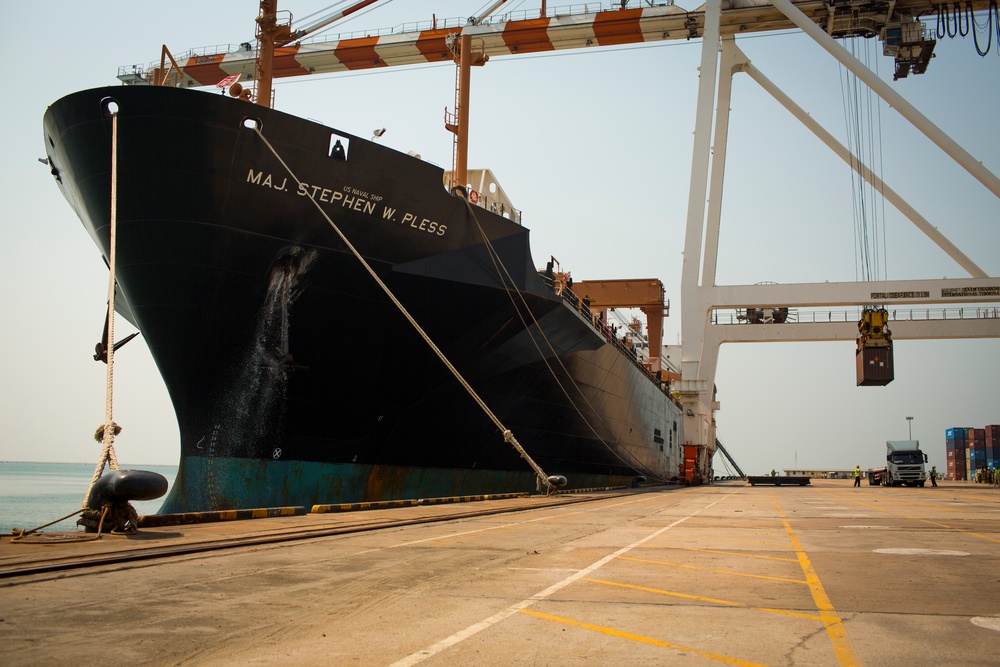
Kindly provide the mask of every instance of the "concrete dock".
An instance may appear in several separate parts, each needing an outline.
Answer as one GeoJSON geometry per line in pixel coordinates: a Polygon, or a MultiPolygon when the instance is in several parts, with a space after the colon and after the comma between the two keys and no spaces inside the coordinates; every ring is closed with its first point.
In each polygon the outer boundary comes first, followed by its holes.
{"type": "Polygon", "coordinates": [[[552,499],[537,497],[447,506],[415,507],[147,529],[132,537],[108,536],[96,543],[16,544],[0,539],[0,658],[5,665],[456,665],[708,665],[1000,665],[1000,488],[943,481],[938,488],[852,488],[850,481],[814,480],[810,486],[753,487],[739,481],[692,488],[668,487],[552,499]],[[93,560],[86,568],[27,571],[26,567],[93,560]],[[189,551],[156,555],[157,549],[188,545],[189,551]],[[301,539],[269,542],[266,538],[298,533],[301,539]]]}

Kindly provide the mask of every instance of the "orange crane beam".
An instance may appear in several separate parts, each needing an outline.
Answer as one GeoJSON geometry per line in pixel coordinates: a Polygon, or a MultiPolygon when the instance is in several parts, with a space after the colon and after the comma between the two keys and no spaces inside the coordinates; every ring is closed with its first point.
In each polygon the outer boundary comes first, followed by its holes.
{"type": "MultiPolygon", "coordinates": [[[[704,25],[704,11],[686,11],[671,4],[650,7],[573,13],[506,20],[501,17],[474,26],[455,19],[451,26],[439,27],[437,22],[427,22],[427,28],[308,42],[274,48],[273,76],[280,77],[327,73],[451,61],[455,57],[447,41],[466,35],[473,41],[476,52],[490,58],[580,48],[621,45],[701,37],[704,25]]],[[[903,17],[936,16],[942,5],[924,0],[902,0],[866,3],[814,0],[803,0],[794,5],[833,36],[876,35],[880,26],[903,17]]],[[[257,56],[256,51],[229,47],[212,53],[203,51],[182,61],[180,73],[172,72],[168,84],[186,87],[214,85],[228,76],[239,74],[241,82],[254,79],[257,56]]],[[[721,33],[727,35],[795,29],[795,25],[766,0],[748,0],[736,8],[722,8],[721,33]]],[[[133,73],[120,76],[127,83],[150,83],[153,71],[138,77],[133,73]]],[[[990,0],[972,0],[968,4],[974,12],[988,10],[990,0]]]]}

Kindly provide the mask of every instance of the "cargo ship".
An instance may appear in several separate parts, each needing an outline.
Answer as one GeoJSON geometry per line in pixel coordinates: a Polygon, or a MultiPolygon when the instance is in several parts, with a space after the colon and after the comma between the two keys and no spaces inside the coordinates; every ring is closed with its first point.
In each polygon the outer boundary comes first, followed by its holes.
{"type": "MultiPolygon", "coordinates": [[[[179,471],[160,512],[272,507],[545,490],[560,475],[569,490],[676,480],[681,466],[681,408],[669,390],[671,375],[635,350],[640,346],[608,325],[608,304],[590,298],[550,261],[539,267],[531,256],[528,230],[501,188],[450,187],[443,168],[341,130],[234,97],[169,86],[114,86],[76,92],[53,103],[43,117],[44,144],[54,180],[106,260],[111,257],[112,173],[116,183],[116,310],[142,333],[169,394],[181,433],[179,471]],[[512,433],[524,451],[508,444],[512,433]]],[[[658,329],[664,313],[653,309],[649,325],[658,329]]],[[[661,349],[659,339],[645,343],[654,356],[661,349]]]]}

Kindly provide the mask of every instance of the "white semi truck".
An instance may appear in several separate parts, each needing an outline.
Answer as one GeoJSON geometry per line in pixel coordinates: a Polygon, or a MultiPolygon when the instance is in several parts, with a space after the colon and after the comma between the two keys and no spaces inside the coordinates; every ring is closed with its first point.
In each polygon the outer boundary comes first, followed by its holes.
{"type": "Polygon", "coordinates": [[[923,487],[928,478],[925,466],[928,457],[919,447],[919,441],[886,441],[886,466],[868,471],[869,483],[873,485],[898,486],[902,485],[923,487]]]}

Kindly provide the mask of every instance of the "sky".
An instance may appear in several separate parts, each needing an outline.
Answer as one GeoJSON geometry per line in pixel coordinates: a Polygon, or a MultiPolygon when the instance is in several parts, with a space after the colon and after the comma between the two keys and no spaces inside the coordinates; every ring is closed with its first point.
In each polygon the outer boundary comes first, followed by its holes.
{"type": "MultiPolygon", "coordinates": [[[[101,450],[92,433],[104,421],[106,367],[91,358],[103,324],[108,275],[100,255],[43,165],[42,117],[48,104],[77,90],[115,84],[118,67],[157,60],[163,43],[176,54],[193,47],[251,40],[257,3],[251,0],[175,1],[168,12],[153,3],[43,0],[8,7],[9,24],[20,26],[0,42],[9,92],[0,111],[0,211],[2,302],[0,373],[0,460],[96,462],[101,450]]],[[[553,256],[577,279],[661,278],[671,301],[664,342],[679,343],[681,275],[701,41],[493,59],[472,75],[470,168],[491,168],[530,229],[536,266],[553,256]]],[[[794,467],[841,469],[880,465],[886,440],[917,438],[939,469],[944,469],[945,428],[1000,423],[1000,339],[895,342],[895,381],[884,387],[856,387],[853,342],[723,345],[717,373],[719,438],[748,475],[794,467]]],[[[850,170],[748,77],[734,81],[717,284],[854,281],[859,278],[850,170]]],[[[276,81],[276,107],[364,137],[385,126],[381,143],[450,168],[452,136],[443,129],[443,109],[454,107],[454,67],[446,64],[276,81]]],[[[882,177],[991,276],[1000,276],[1000,201],[887,106],[866,104],[878,118],[882,177]]],[[[1000,173],[1000,134],[995,128],[1000,104],[1000,54],[979,57],[970,38],[940,41],[927,73],[898,81],[892,86],[994,173],[1000,173]]],[[[114,418],[124,429],[114,445],[122,465],[178,463],[178,429],[166,391],[140,336],[115,356],[114,418]]],[[[841,140],[848,135],[841,67],[805,35],[792,31],[737,40],[753,64],[841,140]]],[[[885,241],[878,271],[891,281],[968,276],[887,203],[882,217],[885,241]]],[[[342,25],[343,30],[387,28],[404,22],[473,15],[480,0],[390,2],[342,25]]],[[[284,0],[280,7],[302,18],[330,4],[313,0],[284,0]]],[[[891,81],[892,61],[881,56],[881,43],[863,41],[880,76],[891,81]]],[[[120,317],[115,331],[119,339],[132,330],[120,317]]],[[[512,8],[538,7],[514,0],[512,8]]]]}

